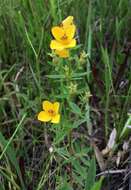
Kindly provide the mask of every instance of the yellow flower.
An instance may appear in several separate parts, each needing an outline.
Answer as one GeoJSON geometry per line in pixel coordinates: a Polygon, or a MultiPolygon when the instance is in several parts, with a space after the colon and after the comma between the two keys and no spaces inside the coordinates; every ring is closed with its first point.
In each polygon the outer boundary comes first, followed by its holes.
{"type": "Polygon", "coordinates": [[[72,16],[68,16],[67,18],[62,21],[61,26],[64,27],[68,27],[69,25],[73,25],[74,24],[73,21],[74,17],[72,16]]]}
{"type": "Polygon", "coordinates": [[[76,29],[76,27],[73,23],[73,18],[74,17],[70,16],[68,17],[64,20],[63,21],[60,25],[61,26],[56,26],[52,28],[51,32],[55,39],[51,41],[50,46],[51,49],[54,49],[60,51],[70,48],[72,48],[76,46],[76,40],[74,38],[75,33],[76,29]]]}
{"type": "Polygon", "coordinates": [[[65,49],[61,50],[55,50],[55,52],[58,56],[59,54],[59,57],[65,58],[69,57],[69,50],[68,49],[65,49]]]}
{"type": "Polygon", "coordinates": [[[43,109],[45,111],[41,111],[38,115],[38,120],[44,122],[52,121],[50,122],[53,123],[59,123],[60,119],[59,109],[60,105],[59,102],[56,102],[52,103],[46,100],[47,101],[43,101],[43,105],[42,103],[43,109]]]}
{"type": "Polygon", "coordinates": [[[72,25],[68,26],[67,28],[63,28],[58,26],[53,27],[52,29],[52,33],[55,39],[56,40],[52,40],[50,46],[51,49],[61,50],[69,48],[72,48],[76,46],[76,40],[74,39],[73,38],[75,34],[75,27],[74,25],[70,26],[72,25]]]}

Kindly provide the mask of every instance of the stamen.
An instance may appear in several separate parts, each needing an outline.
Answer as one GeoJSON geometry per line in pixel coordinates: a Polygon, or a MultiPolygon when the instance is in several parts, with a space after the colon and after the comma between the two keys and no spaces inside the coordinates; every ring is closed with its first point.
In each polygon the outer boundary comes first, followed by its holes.
{"type": "Polygon", "coordinates": [[[55,114],[54,110],[48,110],[48,113],[52,116],[56,115],[55,114]]]}
{"type": "Polygon", "coordinates": [[[59,26],[62,27],[63,27],[63,23],[60,23],[59,26]]]}
{"type": "Polygon", "coordinates": [[[61,40],[67,40],[68,38],[65,33],[61,38],[61,40]]]}

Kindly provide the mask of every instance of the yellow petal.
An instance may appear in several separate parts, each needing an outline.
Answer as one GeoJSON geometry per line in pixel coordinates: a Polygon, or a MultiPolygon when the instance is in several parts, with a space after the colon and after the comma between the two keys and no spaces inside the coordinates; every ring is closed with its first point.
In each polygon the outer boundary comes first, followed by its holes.
{"type": "Polygon", "coordinates": [[[66,27],[73,24],[73,21],[74,17],[72,16],[68,16],[67,18],[62,21],[63,26],[66,27]]]}
{"type": "Polygon", "coordinates": [[[51,49],[55,49],[60,51],[61,50],[75,47],[76,45],[76,41],[77,40],[73,39],[71,40],[70,40],[68,44],[63,44],[55,40],[52,40],[50,46],[51,49]]]}
{"type": "Polygon", "coordinates": [[[73,37],[74,37],[76,29],[75,25],[71,25],[69,26],[65,29],[65,31],[66,35],[70,41],[73,37]]]}
{"type": "Polygon", "coordinates": [[[66,45],[64,45],[64,47],[65,49],[70,48],[72,48],[76,46],[76,41],[77,40],[74,39],[70,40],[70,43],[66,45]]]}
{"type": "Polygon", "coordinates": [[[55,52],[58,56],[59,54],[59,57],[65,58],[69,57],[69,50],[65,49],[61,50],[55,50],[55,52]]]}
{"type": "Polygon", "coordinates": [[[55,113],[57,114],[59,110],[60,104],[59,102],[56,102],[53,104],[55,113]]]}
{"type": "Polygon", "coordinates": [[[52,118],[51,123],[55,123],[56,124],[60,122],[60,114],[58,114],[53,117],[52,118]]]}
{"type": "Polygon", "coordinates": [[[53,27],[52,30],[51,30],[53,35],[55,39],[59,41],[59,39],[60,41],[63,36],[64,34],[65,33],[63,28],[61,27],[55,26],[57,27],[53,27]]]}
{"type": "Polygon", "coordinates": [[[50,48],[52,49],[63,50],[64,49],[64,45],[61,43],[55,40],[52,40],[50,44],[50,48]]]}
{"type": "Polygon", "coordinates": [[[51,120],[51,118],[47,112],[43,111],[41,111],[38,115],[38,120],[43,122],[47,122],[51,120]]]}
{"type": "Polygon", "coordinates": [[[47,101],[43,101],[42,106],[43,104],[43,109],[44,111],[53,110],[53,104],[50,102],[46,100],[47,101]]]}

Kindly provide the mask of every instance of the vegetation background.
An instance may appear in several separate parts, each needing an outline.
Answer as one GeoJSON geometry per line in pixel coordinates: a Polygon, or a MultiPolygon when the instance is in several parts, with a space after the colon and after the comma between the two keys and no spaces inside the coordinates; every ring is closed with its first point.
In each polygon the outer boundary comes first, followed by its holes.
{"type": "Polygon", "coordinates": [[[130,174],[128,176],[129,160],[129,147],[127,147],[125,154],[122,148],[124,141],[129,142],[130,130],[124,138],[121,134],[126,124],[130,124],[128,113],[130,112],[131,104],[131,14],[131,1],[127,0],[18,0],[0,0],[0,146],[1,150],[0,159],[0,190],[7,190],[25,189],[44,190],[70,190],[74,189],[81,190],[95,190],[104,189],[108,190],[129,189],[130,174]],[[74,20],[77,27],[77,32],[76,37],[79,45],[72,52],[72,56],[69,60],[73,72],[69,86],[71,90],[75,89],[73,96],[67,98],[67,92],[70,92],[66,82],[62,78],[67,71],[66,62],[57,58],[53,55],[50,56],[51,51],[49,45],[52,38],[51,33],[51,27],[58,24],[69,15],[74,16],[74,20]],[[57,127],[43,124],[37,121],[37,114],[41,109],[41,102],[46,99],[61,102],[61,114],[62,122],[57,127]],[[103,156],[101,152],[106,146],[113,128],[117,130],[117,135],[113,150],[110,155],[103,156]],[[114,174],[109,174],[102,178],[98,176],[102,170],[109,170],[118,171],[114,174]],[[117,156],[121,151],[123,156],[121,157],[120,164],[116,165],[117,156]],[[57,66],[54,62],[60,62],[63,67],[59,74],[57,66]],[[106,167],[101,166],[100,158],[105,165],[106,162],[106,167]],[[62,80],[64,85],[59,85],[62,80]],[[126,169],[126,174],[121,172],[126,169]],[[70,142],[70,130],[72,133],[70,142]],[[69,149],[73,146],[73,152],[69,149]]]}

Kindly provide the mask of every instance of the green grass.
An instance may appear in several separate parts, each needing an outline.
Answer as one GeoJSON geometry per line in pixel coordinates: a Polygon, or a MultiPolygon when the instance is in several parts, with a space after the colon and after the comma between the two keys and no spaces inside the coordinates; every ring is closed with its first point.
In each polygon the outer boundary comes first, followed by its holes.
{"type": "MultiPolygon", "coordinates": [[[[92,140],[97,139],[96,143],[100,150],[105,148],[111,132],[114,127],[117,131],[116,150],[112,153],[116,156],[124,140],[120,135],[128,119],[128,113],[131,107],[131,67],[130,63],[131,59],[130,55],[131,45],[131,32],[130,28],[131,20],[131,3],[127,0],[113,0],[115,1],[103,0],[92,1],[84,0],[39,0],[35,1],[31,0],[0,0],[0,152],[0,189],[5,190],[27,189],[42,190],[68,190],[72,189],[83,190],[99,190],[103,179],[96,178],[96,174],[100,172],[98,161],[92,146],[92,140]],[[52,38],[51,33],[51,27],[58,24],[69,15],[73,15],[77,29],[76,37],[79,45],[71,51],[71,56],[68,60],[63,60],[53,55],[53,59],[50,55],[51,51],[49,45],[52,38]],[[40,113],[42,101],[47,99],[53,101],[59,101],[61,105],[60,111],[61,115],[61,122],[57,125],[45,124],[37,121],[37,114],[40,113]],[[86,54],[85,58],[80,56],[84,50],[86,54]],[[49,152],[50,145],[53,149],[53,153],[49,152]]],[[[107,163],[107,168],[111,169],[117,165],[107,163]]],[[[103,187],[107,188],[107,178],[104,179],[103,187]]],[[[110,190],[112,190],[112,180],[110,183],[110,190]]],[[[129,133],[125,139],[128,140],[129,133]]]]}

